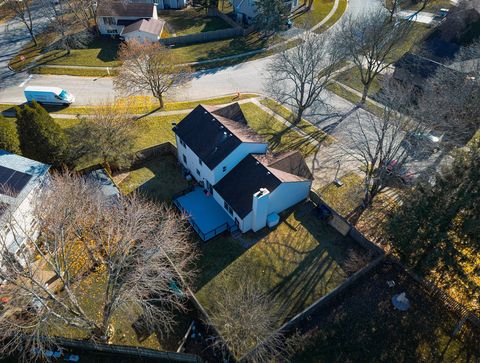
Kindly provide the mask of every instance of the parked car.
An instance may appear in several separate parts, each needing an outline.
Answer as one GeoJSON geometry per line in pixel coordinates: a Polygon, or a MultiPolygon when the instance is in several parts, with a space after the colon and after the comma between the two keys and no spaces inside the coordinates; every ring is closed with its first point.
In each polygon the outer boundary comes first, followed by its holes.
{"type": "Polygon", "coordinates": [[[422,154],[426,152],[429,153],[434,153],[440,150],[440,144],[443,137],[436,136],[428,132],[407,132],[405,139],[402,146],[410,152],[417,154],[419,153],[422,154]]]}
{"type": "Polygon", "coordinates": [[[57,87],[30,86],[29,86],[25,88],[24,93],[27,102],[35,101],[41,104],[62,105],[70,105],[75,101],[75,97],[64,89],[57,87]]]}
{"type": "Polygon", "coordinates": [[[393,179],[397,179],[399,180],[404,184],[410,184],[413,182],[414,178],[414,172],[407,168],[402,165],[399,165],[397,160],[392,160],[386,167],[387,174],[391,176],[393,179]]]}

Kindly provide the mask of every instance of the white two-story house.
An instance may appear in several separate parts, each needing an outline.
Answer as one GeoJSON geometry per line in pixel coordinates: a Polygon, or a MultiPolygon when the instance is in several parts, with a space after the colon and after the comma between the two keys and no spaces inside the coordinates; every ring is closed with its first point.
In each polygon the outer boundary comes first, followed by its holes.
{"type": "Polygon", "coordinates": [[[37,222],[34,216],[35,201],[39,196],[48,180],[50,166],[27,158],[0,150],[0,254],[2,257],[7,253],[17,258],[20,263],[22,263],[22,251],[27,246],[29,241],[35,240],[38,236],[37,222]]]}
{"type": "Polygon", "coordinates": [[[192,177],[196,179],[230,217],[242,232],[257,231],[266,226],[268,222],[278,220],[278,214],[308,197],[312,181],[312,176],[300,152],[291,152],[275,155],[269,153],[267,143],[249,127],[239,105],[236,103],[222,108],[209,107],[200,105],[174,127],[179,161],[192,177]]]}
{"type": "Polygon", "coordinates": [[[113,2],[101,2],[98,7],[96,13],[96,17],[99,33],[103,35],[121,35],[125,28],[136,23],[142,23],[143,20],[148,20],[151,26],[158,21],[158,17],[156,4],[152,3],[135,3],[113,2]]]}

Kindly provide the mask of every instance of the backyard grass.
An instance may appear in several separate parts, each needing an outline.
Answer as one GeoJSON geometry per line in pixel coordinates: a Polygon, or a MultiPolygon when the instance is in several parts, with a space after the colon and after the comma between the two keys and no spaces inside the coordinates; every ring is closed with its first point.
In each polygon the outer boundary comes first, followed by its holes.
{"type": "Polygon", "coordinates": [[[137,191],[158,202],[169,202],[175,194],[180,192],[188,187],[188,183],[183,176],[176,157],[173,155],[163,155],[146,161],[132,170],[128,171],[128,176],[119,183],[119,187],[123,194],[128,194],[137,191]]]}
{"type": "MultiPolygon", "coordinates": [[[[320,143],[326,143],[328,144],[334,141],[332,137],[328,136],[327,134],[307,120],[303,119],[295,126],[307,134],[315,139],[320,143]]],[[[276,113],[288,121],[293,124],[294,117],[294,113],[289,109],[280,104],[274,100],[270,99],[261,99],[260,103],[276,113]]]]}
{"type": "Polygon", "coordinates": [[[324,201],[335,209],[340,214],[344,216],[353,211],[362,202],[363,190],[363,179],[357,174],[352,172],[340,178],[344,186],[338,187],[332,183],[327,185],[319,190],[320,195],[324,201]]]}
{"type": "MultiPolygon", "coordinates": [[[[112,317],[112,321],[113,335],[110,341],[111,344],[115,344],[132,346],[136,346],[164,351],[174,351],[178,348],[178,344],[188,328],[189,318],[180,312],[174,312],[177,315],[176,324],[172,333],[163,335],[158,332],[152,332],[149,336],[138,339],[132,324],[140,317],[142,312],[140,308],[129,306],[125,307],[134,319],[126,319],[125,312],[117,310],[112,317]]],[[[106,273],[96,271],[92,273],[76,287],[77,295],[79,298],[79,304],[88,316],[97,316],[100,322],[101,313],[100,309],[102,305],[97,303],[103,299],[103,295],[105,291],[106,273]]],[[[75,339],[82,339],[86,338],[82,332],[73,327],[61,326],[57,325],[52,328],[52,335],[75,339]]]]}
{"type": "Polygon", "coordinates": [[[316,150],[316,146],[311,143],[302,135],[283,124],[254,104],[252,103],[246,103],[241,105],[242,110],[247,118],[248,125],[259,134],[263,136],[269,143],[269,148],[271,151],[278,152],[293,150],[299,150],[304,156],[308,156],[316,150]]]}
{"type": "Polygon", "coordinates": [[[208,311],[219,294],[225,294],[224,289],[235,284],[237,280],[257,283],[264,293],[269,294],[273,311],[278,315],[278,326],[332,290],[344,281],[347,276],[342,266],[350,250],[363,251],[352,241],[342,236],[324,222],[318,219],[312,204],[304,203],[285,213],[283,221],[273,230],[264,230],[255,234],[243,236],[257,242],[249,249],[242,252],[238,243],[230,238],[224,239],[220,237],[216,243],[208,242],[203,249],[203,257],[199,266],[201,270],[199,282],[197,286],[197,297],[208,311]],[[230,251],[226,258],[218,258],[221,248],[225,251],[230,251]]]}
{"type": "Polygon", "coordinates": [[[395,265],[383,263],[333,301],[320,309],[299,327],[307,340],[290,361],[301,363],[336,362],[440,362],[447,363],[476,362],[480,357],[479,347],[480,335],[467,323],[461,325],[461,319],[450,311],[440,300],[428,295],[412,278],[395,265]],[[391,300],[393,295],[405,292],[412,305],[408,311],[394,310],[391,300]],[[387,281],[394,281],[395,287],[388,287],[387,281]]]}
{"type": "Polygon", "coordinates": [[[224,29],[230,28],[229,24],[219,17],[213,16],[207,16],[205,9],[191,8],[183,10],[159,10],[159,18],[167,22],[168,32],[172,35],[180,36],[224,29]]]}

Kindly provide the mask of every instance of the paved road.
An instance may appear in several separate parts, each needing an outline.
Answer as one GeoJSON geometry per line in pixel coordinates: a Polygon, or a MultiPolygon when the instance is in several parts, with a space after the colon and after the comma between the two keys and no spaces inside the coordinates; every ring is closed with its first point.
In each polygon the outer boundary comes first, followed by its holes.
{"type": "MultiPolygon", "coordinates": [[[[171,95],[171,98],[183,100],[213,97],[236,92],[263,92],[263,74],[269,58],[261,59],[233,66],[197,72],[193,80],[182,90],[176,95],[171,95]]],[[[0,91],[0,103],[24,103],[23,88],[29,85],[58,86],[66,89],[76,96],[77,104],[86,104],[97,103],[108,100],[112,100],[115,96],[112,86],[112,78],[101,78],[37,75],[30,76],[24,73],[12,76],[10,71],[10,77],[4,76],[0,91]]],[[[379,0],[350,0],[347,12],[354,14],[365,11],[379,3],[379,0]]],[[[18,45],[12,46],[9,35],[5,40],[11,49],[9,53],[14,53],[14,49],[18,49],[18,45]]],[[[5,61],[0,63],[0,67],[6,67],[5,61]]],[[[334,27],[328,31],[334,31],[334,27]]],[[[22,36],[25,37],[25,31],[22,36]]]]}
{"type": "MultiPolygon", "coordinates": [[[[16,74],[8,68],[8,61],[26,44],[31,40],[30,36],[24,24],[15,19],[8,22],[0,24],[0,89],[13,86],[21,82],[17,82],[26,76],[23,74],[16,74]]],[[[46,17],[42,16],[38,6],[32,8],[32,13],[34,17],[35,27],[36,32],[39,32],[47,24],[48,20],[46,17]]]]}

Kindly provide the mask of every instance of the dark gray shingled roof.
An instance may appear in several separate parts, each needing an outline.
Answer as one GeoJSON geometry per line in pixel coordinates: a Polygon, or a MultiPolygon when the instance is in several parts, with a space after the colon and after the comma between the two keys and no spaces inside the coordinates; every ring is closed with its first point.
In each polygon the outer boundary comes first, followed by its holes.
{"type": "Polygon", "coordinates": [[[220,114],[228,114],[229,107],[235,108],[230,105],[220,109],[216,109],[199,105],[181,121],[174,127],[174,131],[201,160],[211,169],[215,167],[243,142],[251,142],[260,143],[264,142],[260,137],[249,128],[247,124],[241,121],[245,117],[237,115],[235,116],[238,121],[221,116],[220,114]]]}
{"type": "Polygon", "coordinates": [[[153,17],[154,7],[154,3],[134,3],[112,2],[101,2],[97,10],[97,16],[125,17],[151,18],[153,17]]]}
{"type": "Polygon", "coordinates": [[[313,179],[312,175],[302,155],[297,150],[279,154],[253,155],[249,155],[236,166],[223,178],[213,187],[217,192],[232,208],[242,220],[252,209],[252,202],[253,194],[257,192],[262,188],[265,188],[272,192],[283,182],[301,182],[313,179]]]}
{"type": "Polygon", "coordinates": [[[252,202],[253,194],[257,192],[262,188],[266,188],[271,192],[281,185],[282,181],[271,172],[258,160],[252,155],[248,155],[223,178],[214,187],[215,191],[227,202],[236,213],[242,219],[248,215],[252,209],[252,202]]]}

